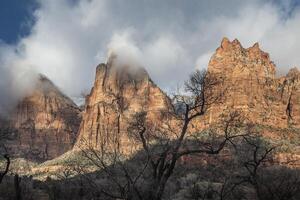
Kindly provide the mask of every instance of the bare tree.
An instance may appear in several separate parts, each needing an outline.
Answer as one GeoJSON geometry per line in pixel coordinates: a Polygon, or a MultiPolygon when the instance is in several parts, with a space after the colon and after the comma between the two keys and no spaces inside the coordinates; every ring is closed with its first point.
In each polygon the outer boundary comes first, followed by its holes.
{"type": "Polygon", "coordinates": [[[222,123],[208,131],[211,137],[209,141],[203,141],[200,131],[191,132],[191,125],[196,118],[204,115],[211,105],[222,102],[224,90],[219,88],[223,80],[214,76],[205,71],[195,71],[185,84],[186,95],[174,95],[174,102],[181,107],[181,112],[166,112],[162,126],[154,126],[147,118],[147,112],[140,112],[135,114],[129,123],[128,130],[129,137],[134,139],[141,147],[141,154],[144,156],[138,160],[141,162],[135,171],[129,163],[125,164],[124,159],[119,159],[123,157],[115,152],[105,154],[94,149],[87,151],[83,150],[85,156],[101,169],[101,173],[105,173],[118,189],[114,194],[110,187],[109,190],[100,189],[102,193],[111,198],[128,199],[143,199],[160,200],[163,196],[167,182],[173,174],[178,162],[184,157],[189,155],[218,154],[223,150],[228,143],[232,143],[235,138],[244,136],[246,133],[242,131],[243,120],[238,112],[233,112],[228,115],[223,117],[222,123]],[[141,188],[141,181],[145,181],[145,187],[141,188]]]}
{"type": "Polygon", "coordinates": [[[222,80],[204,71],[196,71],[185,84],[185,88],[188,96],[177,95],[175,98],[176,102],[182,105],[184,111],[173,117],[173,118],[177,124],[175,129],[167,130],[169,138],[159,142],[161,148],[157,151],[151,150],[150,143],[152,143],[153,132],[147,124],[146,113],[138,113],[129,126],[129,133],[133,133],[139,140],[142,144],[144,150],[149,160],[152,172],[152,179],[150,199],[160,200],[162,198],[165,188],[167,182],[173,173],[177,163],[182,157],[193,154],[217,154],[224,148],[227,143],[231,142],[234,138],[242,136],[244,133],[237,132],[238,128],[242,123],[241,117],[238,112],[231,113],[223,122],[221,126],[210,130],[214,140],[210,142],[204,142],[195,134],[189,132],[189,126],[196,117],[204,115],[210,106],[221,101],[223,96],[223,90],[220,91],[220,85],[222,80]],[[174,133],[170,137],[170,133],[174,133]]]}
{"type": "Polygon", "coordinates": [[[258,199],[263,199],[261,189],[259,183],[259,169],[267,162],[271,162],[273,150],[276,148],[272,146],[268,147],[260,137],[245,137],[244,139],[245,145],[248,145],[248,148],[246,148],[246,151],[239,151],[244,153],[245,154],[241,156],[242,158],[242,163],[247,173],[246,177],[243,178],[254,187],[258,199]]]}
{"type": "MultiPolygon", "coordinates": [[[[275,147],[262,138],[256,131],[254,124],[247,124],[248,134],[237,140],[232,146],[231,153],[233,156],[232,164],[231,168],[232,172],[228,176],[224,178],[222,187],[219,193],[220,200],[230,199],[234,198],[239,199],[235,196],[238,195],[243,199],[248,199],[244,196],[250,195],[244,193],[241,197],[239,194],[243,187],[252,188],[255,192],[256,199],[262,199],[261,182],[261,170],[265,167],[273,163],[273,155],[275,147]]],[[[226,171],[226,169],[223,170],[226,171]]]]}
{"type": "Polygon", "coordinates": [[[89,162],[88,166],[82,166],[84,167],[77,166],[74,170],[84,178],[92,189],[93,196],[97,198],[104,199],[102,198],[98,197],[102,195],[109,199],[144,199],[143,195],[139,187],[141,177],[145,172],[149,163],[144,156],[140,156],[134,160],[126,160],[126,157],[121,154],[117,149],[96,149],[92,146],[88,146],[88,149],[82,147],[82,154],[85,159],[89,162]],[[92,165],[97,167],[100,171],[93,173],[89,173],[87,169],[92,165]]]}
{"type": "Polygon", "coordinates": [[[224,182],[219,194],[221,200],[231,199],[241,191],[244,191],[243,199],[248,199],[244,196],[251,196],[252,199],[265,200],[291,200],[298,199],[300,195],[300,177],[299,170],[277,165],[274,157],[276,146],[273,145],[260,135],[257,133],[252,133],[247,136],[243,137],[240,141],[236,142],[232,153],[234,156],[236,161],[232,163],[234,172],[232,172],[230,176],[225,178],[224,182]],[[247,188],[246,193],[242,188],[247,188]],[[254,191],[252,195],[250,191],[254,191]]]}

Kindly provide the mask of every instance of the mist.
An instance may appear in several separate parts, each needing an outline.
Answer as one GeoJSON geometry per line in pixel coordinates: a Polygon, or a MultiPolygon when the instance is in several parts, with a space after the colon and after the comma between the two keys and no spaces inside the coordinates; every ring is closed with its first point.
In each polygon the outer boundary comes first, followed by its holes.
{"type": "Polygon", "coordinates": [[[23,65],[22,60],[18,54],[17,50],[13,47],[2,44],[0,51],[0,77],[1,75],[0,82],[0,117],[8,116],[12,109],[17,105],[18,101],[28,95],[30,95],[34,88],[38,79],[38,74],[33,68],[28,65],[23,65]]]}
{"type": "Polygon", "coordinates": [[[277,67],[278,74],[284,74],[292,67],[300,64],[300,41],[296,39],[300,32],[300,8],[291,0],[284,1],[260,0],[245,1],[233,0],[198,1],[164,0],[145,1],[135,0],[128,1],[92,0],[38,0],[39,6],[32,16],[34,22],[29,35],[20,39],[15,45],[0,44],[0,112],[10,107],[34,89],[36,74],[44,74],[50,79],[66,94],[75,100],[83,93],[88,93],[94,81],[95,68],[99,63],[104,62],[111,53],[117,54],[121,62],[145,67],[154,81],[165,91],[171,91],[184,81],[193,70],[206,68],[210,58],[224,36],[230,39],[238,38],[244,47],[252,46],[255,42],[259,42],[262,49],[270,54],[277,67]]]}

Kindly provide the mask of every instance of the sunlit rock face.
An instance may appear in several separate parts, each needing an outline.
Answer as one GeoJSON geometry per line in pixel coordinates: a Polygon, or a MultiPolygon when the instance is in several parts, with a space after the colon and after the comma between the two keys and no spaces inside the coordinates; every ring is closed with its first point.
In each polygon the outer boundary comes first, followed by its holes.
{"type": "Polygon", "coordinates": [[[11,139],[6,144],[7,150],[12,157],[21,157],[36,161],[42,161],[54,158],[64,153],[72,148],[75,142],[81,119],[81,110],[74,104],[72,100],[67,97],[48,79],[44,76],[41,75],[34,91],[29,95],[21,100],[13,111],[9,115],[6,120],[6,123],[1,123],[2,131],[8,131],[11,139]]]}
{"type": "Polygon", "coordinates": [[[222,78],[224,82],[219,86],[226,91],[222,102],[212,106],[207,114],[208,121],[213,121],[221,113],[225,110],[239,110],[251,121],[260,124],[282,128],[291,127],[300,127],[300,96],[299,71],[295,68],[291,70],[286,76],[276,79],[275,74],[276,67],[270,59],[269,54],[262,51],[257,43],[248,49],[243,48],[238,40],[230,41],[225,37],[220,46],[210,60],[208,67],[208,72],[214,74],[218,77],[222,78]]]}
{"type": "Polygon", "coordinates": [[[75,148],[88,148],[92,147],[99,150],[109,149],[117,150],[125,154],[130,154],[138,148],[129,137],[127,131],[128,125],[135,114],[144,111],[147,113],[147,120],[154,126],[161,124],[164,112],[172,110],[172,107],[169,98],[153,83],[145,69],[137,66],[132,66],[116,64],[117,56],[111,56],[106,64],[101,64],[97,67],[94,85],[90,93],[86,98],[86,104],[80,128],[79,135],[75,148]]]}
{"type": "MultiPolygon", "coordinates": [[[[269,54],[262,51],[257,43],[249,48],[243,48],[238,40],[230,41],[224,38],[220,46],[210,60],[208,67],[208,72],[218,78],[222,79],[221,83],[218,91],[225,91],[222,100],[211,105],[205,115],[194,120],[192,124],[189,128],[190,132],[198,131],[217,121],[222,114],[228,112],[235,110],[240,110],[246,119],[257,124],[281,128],[296,127],[300,127],[299,110],[300,106],[299,99],[299,71],[293,68],[286,77],[276,78],[276,66],[271,60],[269,54]]],[[[92,147],[103,151],[109,147],[109,149],[117,149],[123,153],[130,154],[136,150],[137,146],[129,136],[127,129],[129,123],[132,119],[133,115],[141,111],[146,111],[148,120],[153,127],[159,127],[162,123],[167,121],[164,117],[162,113],[173,111],[169,98],[153,83],[148,74],[143,68],[119,63],[115,62],[116,57],[112,55],[106,64],[100,64],[97,68],[95,82],[90,94],[87,96],[85,109],[79,132],[79,136],[74,149],[92,147]]],[[[177,126],[177,123],[171,120],[172,126],[177,126]]],[[[176,129],[180,129],[179,125],[176,129]]]]}
{"type": "MultiPolygon", "coordinates": [[[[12,139],[5,144],[9,153],[16,157],[22,157],[37,161],[42,161],[54,158],[71,149],[76,150],[91,147],[100,150],[117,150],[124,154],[131,155],[139,148],[140,142],[136,144],[127,129],[135,114],[145,110],[147,114],[147,124],[154,129],[167,125],[166,113],[175,113],[170,100],[153,82],[144,68],[117,62],[117,56],[111,56],[105,64],[101,64],[97,67],[94,85],[86,99],[85,107],[81,117],[81,110],[50,81],[46,77],[41,76],[35,90],[21,101],[8,117],[0,119],[0,125],[1,131],[8,132],[12,139]]],[[[246,119],[257,124],[280,128],[300,128],[300,71],[296,68],[291,69],[287,75],[279,78],[276,77],[276,67],[267,53],[263,52],[257,43],[247,49],[242,47],[238,40],[230,41],[224,38],[220,46],[210,60],[208,67],[209,73],[222,80],[218,91],[225,91],[222,101],[210,105],[205,115],[195,119],[189,128],[191,133],[202,129],[217,121],[222,113],[234,110],[238,110],[242,112],[246,119]]],[[[173,118],[169,121],[177,133],[182,123],[175,122],[173,118]]],[[[167,132],[166,137],[173,137],[174,133],[167,132]]]]}

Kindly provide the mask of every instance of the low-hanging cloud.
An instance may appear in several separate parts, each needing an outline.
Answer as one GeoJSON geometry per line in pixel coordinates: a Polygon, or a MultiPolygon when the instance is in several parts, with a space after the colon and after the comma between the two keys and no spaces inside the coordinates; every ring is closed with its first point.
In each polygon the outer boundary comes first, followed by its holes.
{"type": "Polygon", "coordinates": [[[163,0],[144,1],[136,0],[127,1],[95,0],[39,0],[39,7],[33,15],[35,22],[32,27],[29,35],[23,38],[15,45],[0,44],[0,103],[0,107],[5,108],[12,99],[17,100],[33,87],[35,83],[33,74],[41,73],[46,75],[68,95],[74,98],[78,97],[83,92],[89,91],[93,82],[96,64],[106,61],[108,54],[115,51],[121,58],[122,62],[126,62],[144,66],[154,81],[165,90],[171,90],[184,80],[196,68],[205,68],[214,50],[218,47],[222,37],[226,36],[232,39],[237,38],[247,47],[258,41],[263,50],[268,51],[278,67],[279,72],[286,73],[288,68],[300,64],[300,39],[300,11],[293,0],[286,0],[284,4],[275,0],[255,0],[249,1],[229,0],[199,1],[163,0]],[[12,82],[15,87],[10,87],[12,82]]]}
{"type": "Polygon", "coordinates": [[[0,117],[4,115],[8,115],[11,110],[16,105],[18,100],[29,94],[33,90],[37,80],[38,76],[37,72],[29,66],[23,66],[22,62],[15,47],[2,44],[0,47],[0,59],[1,57],[0,64],[0,112],[1,116],[0,117]]]}
{"type": "Polygon", "coordinates": [[[111,39],[107,47],[108,49],[108,53],[107,58],[109,58],[112,56],[117,56],[115,63],[118,67],[122,67],[122,66],[126,65],[134,67],[140,67],[142,64],[142,53],[140,49],[135,45],[130,35],[130,31],[129,30],[119,34],[114,34],[111,39]]]}
{"type": "Polygon", "coordinates": [[[185,70],[184,74],[180,67],[174,67],[179,66],[192,65],[191,60],[187,54],[187,52],[176,39],[169,35],[162,35],[152,40],[147,41],[142,44],[137,44],[134,40],[134,35],[138,35],[138,31],[132,29],[128,29],[118,33],[114,34],[110,40],[109,44],[107,45],[108,53],[107,59],[112,54],[117,55],[116,64],[120,66],[128,65],[135,67],[146,67],[154,76],[156,80],[165,80],[168,85],[170,86],[175,83],[182,78],[181,76],[187,75],[189,70],[185,70]]]}

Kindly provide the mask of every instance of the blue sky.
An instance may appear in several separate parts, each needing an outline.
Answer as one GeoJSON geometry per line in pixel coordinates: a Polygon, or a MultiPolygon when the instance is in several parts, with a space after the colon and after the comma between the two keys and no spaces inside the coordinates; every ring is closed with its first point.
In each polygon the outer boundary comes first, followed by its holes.
{"type": "MultiPolygon", "coordinates": [[[[29,34],[32,26],[34,22],[33,12],[38,8],[38,4],[36,0],[1,0],[0,5],[0,39],[6,43],[10,44],[15,43],[21,38],[29,34]]],[[[292,0],[291,3],[292,5],[290,9],[290,12],[300,4],[300,0],[292,0]]],[[[279,5],[284,5],[286,0],[274,0],[275,3],[279,5]]],[[[191,9],[195,9],[192,6],[191,9]]],[[[71,1],[76,2],[75,0],[71,1]]]]}
{"type": "Polygon", "coordinates": [[[34,85],[34,74],[40,73],[47,76],[68,95],[75,98],[82,93],[88,93],[93,83],[96,65],[107,60],[107,56],[112,52],[116,52],[126,62],[134,63],[145,67],[151,77],[159,86],[167,91],[171,91],[186,79],[190,73],[197,69],[206,68],[210,58],[224,36],[231,40],[238,38],[245,48],[252,46],[255,42],[259,42],[262,49],[270,54],[271,58],[277,66],[278,75],[284,75],[291,67],[300,66],[300,0],[135,0],[0,0],[0,95],[0,111],[5,102],[11,102],[13,97],[21,91],[26,91],[34,85]]]}
{"type": "Polygon", "coordinates": [[[17,42],[19,38],[21,38],[25,36],[29,33],[31,26],[33,22],[33,15],[32,17],[33,12],[37,7],[37,3],[33,0],[1,0],[0,5],[0,39],[9,44],[17,42]]]}

